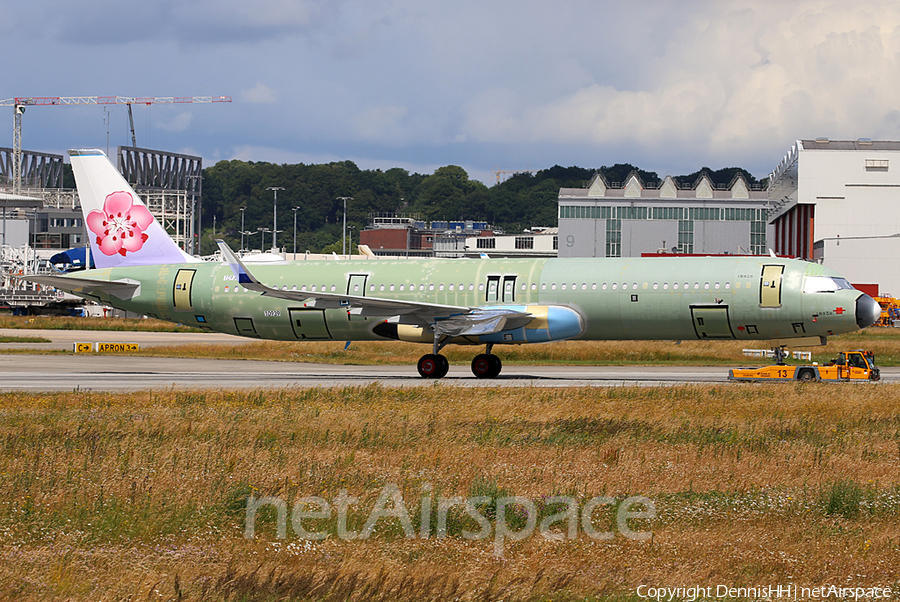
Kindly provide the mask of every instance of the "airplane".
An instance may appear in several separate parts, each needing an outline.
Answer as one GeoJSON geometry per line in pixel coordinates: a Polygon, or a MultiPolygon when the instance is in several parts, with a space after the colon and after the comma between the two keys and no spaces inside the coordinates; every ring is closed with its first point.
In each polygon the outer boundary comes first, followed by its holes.
{"type": "Polygon", "coordinates": [[[204,262],[183,252],[101,150],[70,150],[70,154],[96,268],[61,276],[29,276],[31,280],[124,310],[238,336],[285,341],[407,341],[432,345],[416,364],[420,377],[437,379],[446,376],[450,363],[440,352],[447,345],[485,345],[470,364],[477,378],[496,378],[503,366],[493,347],[570,340],[725,340],[770,341],[774,345],[823,345],[829,336],[852,332],[873,324],[880,316],[880,306],[834,271],[812,262],[768,256],[634,258],[423,259],[352,261],[286,261],[253,265],[240,259],[223,240],[217,241],[224,261],[204,262]]]}

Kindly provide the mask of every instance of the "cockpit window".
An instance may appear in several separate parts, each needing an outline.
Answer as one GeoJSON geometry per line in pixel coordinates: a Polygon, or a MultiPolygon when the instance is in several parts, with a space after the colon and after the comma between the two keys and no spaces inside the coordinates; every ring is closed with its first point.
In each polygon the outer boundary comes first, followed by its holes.
{"type": "Polygon", "coordinates": [[[847,279],[822,276],[807,276],[804,283],[803,293],[832,293],[842,289],[854,289],[847,279]]]}

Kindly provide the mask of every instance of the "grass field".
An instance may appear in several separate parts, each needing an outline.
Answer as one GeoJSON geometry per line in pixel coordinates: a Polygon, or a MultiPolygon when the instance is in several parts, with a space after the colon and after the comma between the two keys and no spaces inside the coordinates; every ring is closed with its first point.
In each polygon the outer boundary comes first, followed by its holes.
{"type": "MultiPolygon", "coordinates": [[[[778,584],[900,587],[900,394],[898,386],[811,385],[683,386],[653,388],[478,390],[440,385],[406,390],[376,387],[242,392],[222,391],[0,395],[0,599],[19,600],[636,600],[636,586],[753,586],[778,584]],[[483,513],[496,534],[495,499],[510,495],[529,499],[542,520],[558,511],[548,496],[570,496],[580,508],[597,495],[616,499],[596,509],[590,526],[614,533],[612,540],[592,540],[579,521],[576,537],[568,537],[565,522],[554,524],[554,540],[535,535],[505,543],[500,557],[492,539],[472,540],[463,535],[479,525],[458,510],[449,514],[448,537],[436,538],[433,512],[421,513],[421,506],[454,496],[482,496],[483,513]],[[274,496],[292,505],[304,495],[334,500],[343,490],[360,500],[348,509],[347,528],[361,530],[380,493],[393,483],[406,504],[416,536],[407,540],[399,518],[382,518],[367,540],[343,540],[331,519],[306,519],[305,527],[329,534],[323,542],[300,539],[288,519],[286,538],[278,539],[272,506],[260,509],[254,539],[244,538],[247,497],[274,496]],[[655,518],[632,518],[627,527],[653,534],[648,541],[631,540],[616,529],[615,513],[628,496],[646,496],[656,508],[655,518]]],[[[509,524],[520,529],[528,517],[517,513],[509,524]]]]}

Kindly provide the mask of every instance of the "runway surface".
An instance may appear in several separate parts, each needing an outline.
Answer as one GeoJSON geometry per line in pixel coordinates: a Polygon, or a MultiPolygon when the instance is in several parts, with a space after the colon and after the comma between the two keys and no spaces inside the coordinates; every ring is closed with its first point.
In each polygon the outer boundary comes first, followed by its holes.
{"type": "MultiPolygon", "coordinates": [[[[187,389],[245,389],[306,387],[362,386],[375,382],[387,387],[433,386],[436,381],[420,378],[414,366],[360,366],[287,362],[166,358],[94,355],[45,355],[17,354],[0,354],[0,391],[60,391],[85,390],[122,392],[164,388],[187,389]]],[[[488,380],[475,378],[467,365],[452,365],[447,377],[438,381],[441,385],[490,387],[655,386],[682,383],[726,383],[728,367],[554,366],[505,366],[499,378],[488,380]]],[[[39,336],[50,339],[52,343],[0,343],[0,349],[71,349],[74,341],[137,342],[144,346],[196,343],[247,343],[248,339],[219,334],[195,333],[133,333],[88,331],[8,330],[0,329],[0,336],[39,336]]],[[[882,369],[883,382],[900,381],[900,368],[882,369]]]]}

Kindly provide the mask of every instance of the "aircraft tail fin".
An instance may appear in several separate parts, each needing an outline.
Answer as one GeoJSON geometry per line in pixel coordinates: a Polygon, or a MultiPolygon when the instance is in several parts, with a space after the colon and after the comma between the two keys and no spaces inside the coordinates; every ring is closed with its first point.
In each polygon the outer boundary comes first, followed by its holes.
{"type": "Polygon", "coordinates": [[[148,210],[137,194],[101,150],[69,150],[72,165],[95,266],[99,268],[193,262],[201,261],[189,255],[180,248],[148,210]]]}

